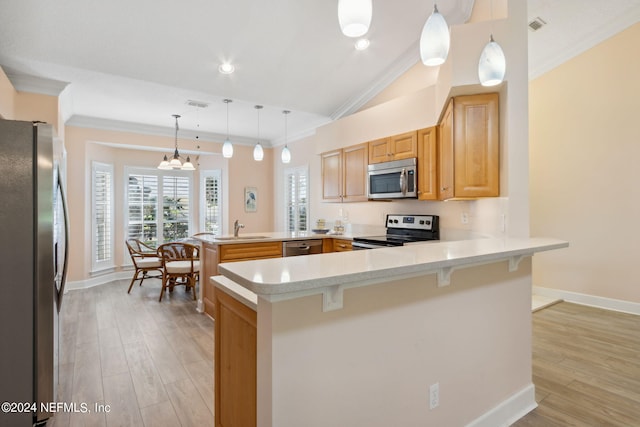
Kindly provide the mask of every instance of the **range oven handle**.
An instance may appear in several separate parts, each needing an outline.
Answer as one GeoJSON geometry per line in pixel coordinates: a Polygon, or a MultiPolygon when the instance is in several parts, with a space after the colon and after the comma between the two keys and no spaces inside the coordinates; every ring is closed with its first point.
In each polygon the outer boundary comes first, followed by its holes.
{"type": "Polygon", "coordinates": [[[352,241],[352,249],[356,250],[363,249],[375,249],[379,248],[388,247],[392,245],[378,244],[374,244],[356,241],[352,241]]]}

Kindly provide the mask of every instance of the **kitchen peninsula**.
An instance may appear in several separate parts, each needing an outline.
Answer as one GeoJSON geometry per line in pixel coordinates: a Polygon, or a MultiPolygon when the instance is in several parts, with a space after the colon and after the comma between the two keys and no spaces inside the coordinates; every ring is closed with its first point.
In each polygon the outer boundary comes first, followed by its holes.
{"type": "Polygon", "coordinates": [[[210,279],[216,287],[216,423],[221,426],[245,416],[243,425],[274,426],[316,426],[463,425],[484,426],[507,425],[536,406],[531,375],[531,256],[537,252],[568,247],[567,241],[542,238],[507,238],[428,243],[392,248],[220,264],[220,275],[210,279]]]}

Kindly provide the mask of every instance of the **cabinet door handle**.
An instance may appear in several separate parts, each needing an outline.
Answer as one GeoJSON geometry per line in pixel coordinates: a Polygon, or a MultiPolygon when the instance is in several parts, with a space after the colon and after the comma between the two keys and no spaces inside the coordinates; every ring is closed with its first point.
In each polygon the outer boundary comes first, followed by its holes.
{"type": "Polygon", "coordinates": [[[339,247],[342,248],[346,248],[346,244],[340,244],[339,247]]]}
{"type": "Polygon", "coordinates": [[[447,191],[448,189],[448,187],[443,187],[442,186],[441,191],[447,191]]]}

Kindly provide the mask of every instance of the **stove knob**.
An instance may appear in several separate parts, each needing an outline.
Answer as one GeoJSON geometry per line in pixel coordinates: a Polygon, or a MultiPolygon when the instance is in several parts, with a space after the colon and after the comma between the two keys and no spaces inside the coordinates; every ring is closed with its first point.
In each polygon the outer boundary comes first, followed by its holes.
{"type": "Polygon", "coordinates": [[[398,220],[396,219],[392,221],[396,224],[398,223],[398,220]]]}
{"type": "Polygon", "coordinates": [[[420,225],[424,225],[425,223],[425,221],[424,220],[420,220],[419,224],[420,222],[420,225]]]}

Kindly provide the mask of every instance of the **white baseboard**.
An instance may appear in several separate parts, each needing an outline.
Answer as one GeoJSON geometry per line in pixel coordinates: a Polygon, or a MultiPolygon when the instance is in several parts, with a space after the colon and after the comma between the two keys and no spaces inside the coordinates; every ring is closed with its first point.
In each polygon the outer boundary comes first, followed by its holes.
{"type": "Polygon", "coordinates": [[[84,280],[67,282],[65,288],[65,292],[69,291],[89,288],[100,285],[112,282],[118,280],[128,279],[130,280],[133,274],[133,271],[122,271],[118,272],[114,272],[98,276],[92,277],[88,279],[84,280]]]}
{"type": "Polygon", "coordinates": [[[533,293],[547,297],[561,299],[568,302],[616,311],[638,315],[640,315],[640,303],[633,302],[597,296],[573,292],[555,289],[533,286],[533,293]]]}
{"type": "Polygon", "coordinates": [[[535,400],[535,386],[531,383],[523,389],[508,398],[492,409],[470,423],[465,427],[505,427],[509,426],[538,406],[535,400]]]}

